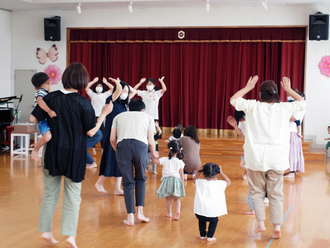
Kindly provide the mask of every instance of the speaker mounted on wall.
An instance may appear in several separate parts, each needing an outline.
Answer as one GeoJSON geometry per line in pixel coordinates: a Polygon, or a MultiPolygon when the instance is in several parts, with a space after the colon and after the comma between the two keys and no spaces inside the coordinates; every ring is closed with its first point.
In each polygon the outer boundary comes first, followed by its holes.
{"type": "Polygon", "coordinates": [[[324,14],[320,12],[315,13],[317,14],[311,15],[309,17],[309,40],[318,40],[316,41],[324,40],[328,40],[329,28],[329,16],[328,14],[324,14]]]}
{"type": "Polygon", "coordinates": [[[61,40],[61,36],[60,27],[61,17],[59,16],[53,16],[55,17],[48,18],[44,18],[44,39],[47,41],[59,41],[61,40]]]}

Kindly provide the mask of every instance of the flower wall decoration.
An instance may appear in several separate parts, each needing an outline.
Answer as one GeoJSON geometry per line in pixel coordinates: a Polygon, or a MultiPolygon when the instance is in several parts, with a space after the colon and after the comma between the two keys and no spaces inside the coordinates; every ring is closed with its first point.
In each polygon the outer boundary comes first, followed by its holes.
{"type": "Polygon", "coordinates": [[[319,62],[318,66],[320,70],[321,74],[329,78],[330,78],[330,55],[328,56],[326,56],[322,57],[321,61],[319,62]]]}
{"type": "Polygon", "coordinates": [[[50,80],[51,85],[58,84],[61,79],[62,75],[62,71],[61,70],[58,66],[54,65],[49,65],[45,70],[44,72],[49,76],[50,80]]]}

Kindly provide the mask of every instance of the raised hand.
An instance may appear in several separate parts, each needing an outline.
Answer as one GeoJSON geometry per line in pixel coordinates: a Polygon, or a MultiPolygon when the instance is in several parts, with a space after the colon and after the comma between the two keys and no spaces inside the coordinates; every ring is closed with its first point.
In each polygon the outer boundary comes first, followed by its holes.
{"type": "Polygon", "coordinates": [[[286,92],[291,89],[291,83],[290,78],[286,77],[283,77],[282,81],[281,82],[281,86],[285,92],[286,92]]]}
{"type": "Polygon", "coordinates": [[[246,87],[250,90],[252,90],[255,86],[258,80],[258,76],[256,74],[255,76],[251,77],[253,76],[250,77],[247,83],[246,87]]]}
{"type": "Polygon", "coordinates": [[[235,118],[231,116],[228,116],[227,119],[227,121],[231,126],[236,127],[237,126],[237,122],[235,118]]]}
{"type": "Polygon", "coordinates": [[[159,80],[161,82],[163,82],[163,81],[165,77],[164,75],[161,79],[160,77],[159,80]]]}
{"type": "Polygon", "coordinates": [[[146,78],[141,78],[139,84],[143,84],[146,80],[146,78]]]}
{"type": "Polygon", "coordinates": [[[104,77],[103,76],[103,81],[102,79],[103,83],[108,83],[107,79],[104,77]]]}
{"type": "Polygon", "coordinates": [[[120,80],[119,77],[116,79],[109,77],[109,79],[113,82],[118,84],[119,82],[120,84],[120,80]]]}

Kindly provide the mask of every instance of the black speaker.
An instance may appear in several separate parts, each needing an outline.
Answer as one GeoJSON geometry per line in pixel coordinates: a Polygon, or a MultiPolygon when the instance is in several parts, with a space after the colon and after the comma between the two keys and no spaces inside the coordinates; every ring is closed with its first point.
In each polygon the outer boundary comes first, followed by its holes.
{"type": "Polygon", "coordinates": [[[328,14],[324,14],[320,12],[315,13],[317,14],[311,15],[309,17],[309,40],[318,40],[316,41],[324,40],[328,40],[329,26],[329,16],[328,14]]]}
{"type": "Polygon", "coordinates": [[[59,16],[54,16],[56,17],[48,18],[44,18],[44,39],[47,41],[59,41],[61,40],[61,36],[60,27],[61,17],[59,16]]]}

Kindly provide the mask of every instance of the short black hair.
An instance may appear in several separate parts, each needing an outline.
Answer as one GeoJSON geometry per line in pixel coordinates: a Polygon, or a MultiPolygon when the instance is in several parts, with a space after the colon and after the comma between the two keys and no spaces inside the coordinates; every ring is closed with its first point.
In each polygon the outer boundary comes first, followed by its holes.
{"type": "Polygon", "coordinates": [[[174,128],[172,133],[174,138],[179,139],[181,136],[182,135],[182,131],[178,128],[174,128]]]}
{"type": "Polygon", "coordinates": [[[102,87],[102,92],[100,93],[104,93],[106,91],[107,87],[103,82],[98,82],[96,83],[95,84],[95,85],[93,89],[93,92],[96,93],[97,93],[96,90],[97,85],[101,85],[102,87]]]}
{"type": "Polygon", "coordinates": [[[151,78],[149,78],[146,80],[146,84],[149,82],[153,83],[155,87],[154,86],[155,91],[159,90],[159,88],[156,84],[156,83],[155,79],[151,78]]]}
{"type": "Polygon", "coordinates": [[[39,73],[36,73],[32,76],[31,81],[34,86],[34,87],[39,88],[40,88],[42,84],[44,84],[48,79],[49,81],[49,77],[46,73],[42,72],[37,72],[39,73]]]}
{"type": "Polygon", "coordinates": [[[141,110],[145,109],[145,105],[143,101],[141,99],[135,98],[137,99],[132,99],[129,103],[129,110],[132,111],[143,111],[141,110]]]}
{"type": "Polygon", "coordinates": [[[245,115],[244,111],[239,111],[235,110],[234,115],[234,117],[237,122],[238,125],[239,121],[245,117],[245,115]]]}
{"type": "Polygon", "coordinates": [[[75,63],[70,64],[65,70],[62,76],[62,82],[64,89],[68,89],[83,90],[87,87],[89,80],[89,75],[86,69],[83,64],[75,62],[75,63]]]}

